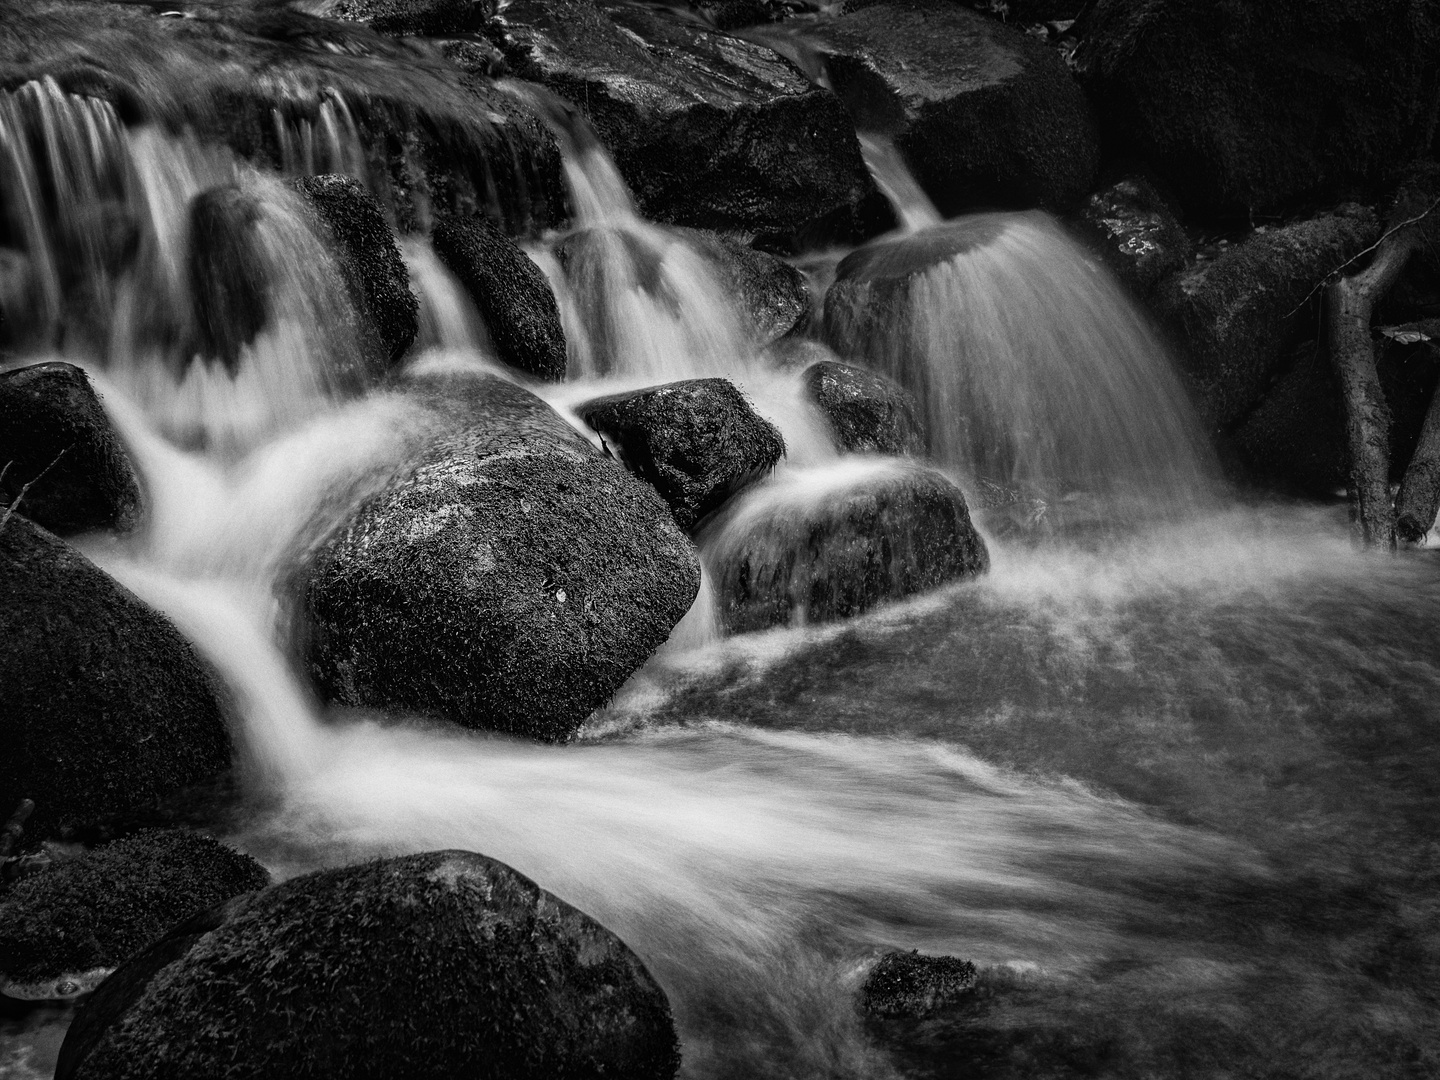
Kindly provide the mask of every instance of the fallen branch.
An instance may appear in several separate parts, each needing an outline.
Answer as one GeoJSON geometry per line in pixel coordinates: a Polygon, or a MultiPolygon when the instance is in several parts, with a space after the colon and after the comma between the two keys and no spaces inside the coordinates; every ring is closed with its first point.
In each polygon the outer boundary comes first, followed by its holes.
{"type": "MultiPolygon", "coordinates": [[[[63,457],[66,452],[73,448],[73,443],[60,451],[54,459],[37,475],[22,486],[19,492],[0,517],[0,530],[3,530],[9,519],[14,513],[33,485],[41,480],[63,457]]],[[[0,470],[0,479],[1,479],[11,463],[7,463],[4,470],[0,470]]]]}
{"type": "Polygon", "coordinates": [[[1304,308],[1321,290],[1338,281],[1347,267],[1377,250],[1400,231],[1420,224],[1433,212],[1440,207],[1440,199],[1436,199],[1424,210],[1391,226],[1375,242],[1344,261],[1329,272],[1284,318],[1289,319],[1304,308]]]}

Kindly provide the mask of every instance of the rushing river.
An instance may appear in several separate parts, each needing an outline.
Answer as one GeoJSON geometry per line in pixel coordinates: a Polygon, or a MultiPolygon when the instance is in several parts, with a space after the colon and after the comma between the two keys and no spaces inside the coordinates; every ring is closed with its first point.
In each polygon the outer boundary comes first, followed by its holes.
{"type": "MultiPolygon", "coordinates": [[[[599,919],[633,947],[671,996],[689,1077],[1428,1076],[1440,1071],[1440,849],[1440,564],[1431,550],[1372,560],[1350,550],[1341,508],[1244,503],[1223,495],[1166,356],[1120,292],[1047,217],[1022,214],[938,225],[916,212],[900,244],[935,229],[972,229],[981,238],[941,265],[918,297],[921,339],[888,341],[875,359],[925,395],[940,461],[972,492],[981,472],[1025,487],[1055,526],[1017,532],[1002,506],[977,513],[994,561],[988,576],[837,624],[721,638],[705,594],[667,645],[567,747],[540,746],[411,720],[322,709],[289,657],[277,581],[334,492],[365,490],[413,448],[420,416],[403,394],[332,395],[334,342],[315,338],[336,291],[282,184],[220,154],[156,132],[129,133],[45,90],[58,129],[73,121],[150,211],[144,282],[108,294],[108,336],[62,335],[60,355],[90,368],[144,478],[152,515],[135,537],[84,541],[93,559],[173,619],[220,672],[234,697],[241,790],[221,818],[228,839],[283,876],[372,856],[459,846],[500,858],[599,919]],[[292,306],[247,354],[249,382],[192,366],[179,384],[140,316],[179,283],[164,190],[183,194],[223,179],[260,192],[273,219],[275,267],[309,266],[292,306]],[[929,1021],[865,1024],[853,1000],[868,961],[892,947],[967,956],[981,968],[980,990],[964,1006],[929,1021]],[[952,382],[954,350],[995,361],[970,387],[952,382]],[[955,421],[978,384],[984,403],[955,421]]],[[[784,431],[791,456],[768,485],[747,496],[751,516],[791,509],[891,465],[838,455],[798,396],[796,376],[744,338],[730,300],[682,238],[641,221],[598,148],[572,140],[566,158],[578,228],[597,238],[575,272],[533,249],[557,290],[571,348],[571,381],[541,391],[561,410],[602,390],[704,374],[731,376],[784,431]]],[[[422,350],[411,363],[492,370],[483,324],[421,240],[405,252],[422,305],[422,350]]],[[[33,1075],[39,1054],[6,1058],[17,1075],[33,1075]]],[[[47,313],[65,314],[41,281],[47,313]]]]}

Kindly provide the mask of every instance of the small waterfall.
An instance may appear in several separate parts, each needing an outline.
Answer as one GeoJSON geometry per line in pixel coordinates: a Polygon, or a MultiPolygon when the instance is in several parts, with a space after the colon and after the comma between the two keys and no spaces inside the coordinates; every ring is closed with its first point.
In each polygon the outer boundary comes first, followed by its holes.
{"type": "Polygon", "coordinates": [[[885,136],[861,131],[857,135],[864,160],[877,185],[895,209],[904,232],[916,232],[939,225],[944,220],[933,203],[906,166],[894,141],[885,136]]]}

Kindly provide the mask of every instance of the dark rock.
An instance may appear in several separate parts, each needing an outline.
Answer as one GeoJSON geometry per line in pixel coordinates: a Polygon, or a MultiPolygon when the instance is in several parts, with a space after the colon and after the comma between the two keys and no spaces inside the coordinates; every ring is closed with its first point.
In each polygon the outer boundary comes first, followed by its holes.
{"type": "Polygon", "coordinates": [[[678,525],[687,531],[737,491],[774,468],[785,451],[783,439],[773,425],[756,414],[741,392],[725,378],[688,380],[597,399],[579,406],[576,413],[601,435],[607,445],[635,474],[653,486],[669,504],[678,525]]]}
{"type": "Polygon", "coordinates": [[[983,206],[1065,208],[1080,200],[1092,182],[1099,160],[1094,124],[1086,100],[1057,53],[1042,42],[949,0],[880,0],[820,25],[829,79],[861,130],[891,136],[923,188],[946,217],[983,206]]]}
{"type": "Polygon", "coordinates": [[[379,203],[355,179],[335,173],[297,180],[296,187],[312,207],[332,237],[353,303],[376,330],[392,364],[409,348],[418,331],[418,303],[410,289],[407,269],[379,203]]]}
{"type": "Polygon", "coordinates": [[[442,218],[436,222],[431,238],[437,255],[459,280],[483,316],[500,360],[545,381],[561,381],[565,376],[567,361],[565,339],[554,294],[542,270],[506,235],[484,218],[442,218]]]}
{"type": "Polygon", "coordinates": [[[1290,349],[1307,330],[1315,330],[1321,282],[1378,238],[1380,227],[1373,213],[1360,210],[1329,215],[1251,233],[1244,240],[1163,282],[1154,295],[1154,309],[1178,346],[1181,365],[1196,390],[1201,413],[1217,426],[1230,426],[1256,405],[1290,349]]]}
{"type": "Polygon", "coordinates": [[[21,879],[0,903],[0,993],[19,998],[68,998],[91,989],[105,974],[179,922],[242,893],[267,886],[270,876],[256,861],[202,834],[181,829],[140,832],[21,879]]]}
{"type": "Polygon", "coordinates": [[[779,21],[783,18],[783,9],[781,4],[764,0],[691,0],[691,6],[705,17],[717,30],[728,31],[779,21]]]}
{"type": "Polygon", "coordinates": [[[378,32],[400,36],[434,36],[472,32],[478,29],[483,17],[485,5],[474,0],[340,0],[326,13],[334,18],[367,23],[378,32]]]}
{"type": "Polygon", "coordinates": [[[24,797],[37,803],[26,834],[37,840],[102,816],[142,807],[172,792],[210,779],[230,765],[230,742],[213,682],[177,629],[72,548],[22,517],[12,514],[0,529],[0,687],[0,742],[7,748],[0,758],[0,806],[13,807],[24,797]]]}
{"type": "Polygon", "coordinates": [[[1006,0],[1005,20],[1013,24],[1023,25],[1074,20],[1085,6],[1086,0],[1006,0]]]}
{"type": "Polygon", "coordinates": [[[61,1051],[57,1080],[224,1076],[233,1080],[338,1075],[363,1080],[411,1074],[421,1061],[425,1075],[519,1080],[558,1077],[657,1080],[674,1076],[679,1064],[677,1041],[666,997],[637,957],[606,928],[499,862],[467,851],[440,851],[313,873],[238,899],[138,957],[100,987],[77,1018],[61,1051]]]}
{"type": "Polygon", "coordinates": [[[441,45],[441,53],[455,65],[468,73],[493,78],[500,78],[510,73],[502,52],[488,41],[472,40],[447,41],[441,45]]]}
{"type": "Polygon", "coordinates": [[[1124,179],[1090,196],[1071,220],[1075,228],[1098,252],[1109,269],[1139,296],[1145,296],[1166,276],[1184,267],[1192,252],[1192,244],[1175,215],[1152,185],[1146,179],[1133,177],[1124,179]]]}
{"type": "Polygon", "coordinates": [[[0,495],[6,508],[21,496],[22,489],[30,483],[16,511],[57,534],[65,535],[97,529],[128,530],[139,520],[141,493],[131,463],[83,369],[61,362],[47,362],[0,373],[0,495]]]}
{"type": "Polygon", "coordinates": [[[587,0],[513,0],[495,21],[491,31],[517,76],[540,83],[578,105],[612,155],[645,216],[662,222],[767,236],[792,245],[809,235],[853,234],[867,200],[879,199],[859,152],[852,123],[834,95],[811,84],[797,68],[766,47],[670,17],[658,9],[636,5],[601,7],[587,0]]]}
{"type": "Polygon", "coordinates": [[[782,259],[707,230],[684,229],[681,233],[711,260],[727,295],[736,298],[749,319],[757,344],[766,345],[788,335],[801,333],[807,328],[811,315],[812,301],[804,274],[794,266],[782,259]]]}
{"type": "Polygon", "coordinates": [[[598,453],[538,398],[498,377],[482,376],[425,382],[416,391],[452,422],[409,469],[360,506],[316,552],[305,587],[311,669],[324,693],[343,704],[430,715],[462,724],[551,740],[566,739],[665,640],[698,591],[699,571],[694,551],[655,492],[598,453]]]}
{"type": "Polygon", "coordinates": [[[205,356],[222,361],[231,372],[237,369],[241,349],[252,341],[269,319],[269,284],[255,234],[262,212],[255,197],[232,184],[203,191],[192,203],[189,214],[188,263],[193,314],[199,337],[199,346],[205,356]]]}
{"type": "Polygon", "coordinates": [[[1075,60],[1103,125],[1103,137],[1114,152],[1144,161],[1173,190],[1189,213],[1211,217],[1275,211],[1304,202],[1351,197],[1424,149],[1433,117],[1435,80],[1440,59],[1440,22],[1433,4],[1396,0],[1279,0],[1261,5],[1244,0],[1100,0],[1084,19],[1084,38],[1075,60]]]}
{"type": "Polygon", "coordinates": [[[806,368],[802,376],[806,391],[827,418],[838,448],[846,452],[894,455],[921,455],[925,449],[925,434],[918,418],[919,410],[913,396],[895,381],[860,367],[831,361],[820,361],[806,368]]]}
{"type": "Polygon", "coordinates": [[[714,568],[723,623],[734,634],[794,623],[815,623],[850,617],[886,601],[906,597],[989,569],[988,550],[972,524],[963,494],[938,471],[892,459],[858,466],[853,459],[818,474],[804,475],[753,490],[720,516],[702,539],[708,566],[714,568]]]}
{"type": "Polygon", "coordinates": [[[863,1012],[874,1017],[920,1019],[963,998],[974,989],[977,977],[975,964],[947,956],[929,956],[895,951],[885,954],[871,970],[860,991],[860,1007],[863,1012]]]}

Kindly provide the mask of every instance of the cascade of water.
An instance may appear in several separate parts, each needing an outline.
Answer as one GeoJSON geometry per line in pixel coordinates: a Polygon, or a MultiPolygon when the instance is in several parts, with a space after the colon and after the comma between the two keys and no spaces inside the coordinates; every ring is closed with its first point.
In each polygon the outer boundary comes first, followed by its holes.
{"type": "Polygon", "coordinates": [[[287,118],[279,108],[272,110],[272,118],[284,173],[292,175],[315,175],[329,173],[342,173],[367,183],[369,175],[365,152],[351,111],[343,95],[329,87],[320,103],[313,121],[307,116],[287,118]]]}
{"type": "Polygon", "coordinates": [[[939,225],[943,219],[933,202],[920,186],[905,164],[893,140],[880,134],[858,131],[857,136],[863,158],[878,187],[894,207],[904,232],[916,232],[939,225]]]}

